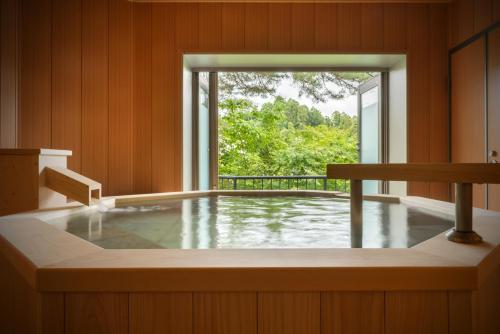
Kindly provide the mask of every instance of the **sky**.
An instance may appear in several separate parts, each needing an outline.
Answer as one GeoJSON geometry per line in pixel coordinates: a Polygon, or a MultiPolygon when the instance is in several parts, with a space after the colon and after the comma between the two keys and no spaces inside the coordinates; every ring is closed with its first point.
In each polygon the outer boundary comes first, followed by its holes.
{"type": "MultiPolygon", "coordinates": [[[[314,107],[320,111],[325,116],[330,116],[335,111],[344,112],[352,116],[357,114],[357,98],[356,94],[347,97],[341,100],[330,100],[325,103],[318,103],[314,102],[309,98],[305,96],[299,97],[299,91],[292,83],[292,79],[284,79],[277,90],[277,95],[281,96],[287,99],[292,98],[296,100],[301,104],[306,105],[309,107],[314,107]]],[[[250,99],[260,107],[264,103],[274,100],[274,97],[264,98],[254,97],[250,99]]]]}

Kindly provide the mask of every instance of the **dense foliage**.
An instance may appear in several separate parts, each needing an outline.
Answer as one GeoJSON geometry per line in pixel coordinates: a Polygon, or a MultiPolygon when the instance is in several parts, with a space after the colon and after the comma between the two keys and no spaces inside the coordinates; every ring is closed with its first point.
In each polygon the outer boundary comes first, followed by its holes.
{"type": "Polygon", "coordinates": [[[358,158],[357,149],[357,117],[352,117],[344,113],[336,111],[329,117],[323,116],[319,110],[302,105],[292,99],[285,100],[281,97],[276,97],[272,103],[266,103],[259,108],[248,99],[223,99],[219,106],[219,175],[324,175],[326,170],[326,164],[334,162],[347,163],[356,162],[358,158]]]}

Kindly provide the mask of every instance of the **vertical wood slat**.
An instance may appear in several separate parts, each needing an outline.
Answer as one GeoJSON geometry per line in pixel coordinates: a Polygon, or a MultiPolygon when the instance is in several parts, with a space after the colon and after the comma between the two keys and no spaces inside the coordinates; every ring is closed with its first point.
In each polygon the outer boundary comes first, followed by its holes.
{"type": "Polygon", "coordinates": [[[337,5],[330,3],[316,3],[315,6],[315,48],[319,50],[335,50],[337,47],[337,24],[336,20],[337,16],[337,5]]]}
{"type": "Polygon", "coordinates": [[[193,333],[193,321],[192,317],[193,313],[192,297],[192,293],[130,293],[130,323],[129,334],[162,334],[166,333],[185,334],[189,334],[193,333]]]}
{"type": "Polygon", "coordinates": [[[339,3],[337,6],[337,33],[338,31],[337,40],[339,51],[356,51],[362,48],[361,39],[361,4],[347,4],[339,3]]]}
{"type": "MultiPolygon", "coordinates": [[[[447,102],[448,96],[448,64],[447,57],[448,53],[447,46],[447,33],[442,29],[437,29],[443,21],[447,19],[447,5],[436,5],[429,8],[430,31],[434,32],[429,35],[429,56],[430,60],[429,65],[429,101],[429,162],[448,162],[448,135],[449,131],[447,102]]],[[[429,196],[435,199],[445,200],[450,200],[449,195],[449,185],[444,183],[429,183],[429,196]]]]}
{"type": "Polygon", "coordinates": [[[270,3],[269,5],[268,26],[269,30],[268,35],[268,45],[269,49],[276,50],[287,50],[291,48],[291,4],[275,3],[270,3]]]}
{"type": "Polygon", "coordinates": [[[448,333],[448,297],[446,292],[431,292],[420,291],[416,292],[386,292],[385,297],[385,334],[397,334],[401,333],[410,334],[437,334],[448,333]]]}
{"type": "Polygon", "coordinates": [[[0,148],[17,148],[18,124],[18,60],[19,52],[18,48],[19,26],[18,22],[19,12],[19,0],[3,0],[0,4],[0,103],[0,148]]]}
{"type": "Polygon", "coordinates": [[[132,4],[126,1],[118,0],[110,0],[109,6],[110,10],[109,17],[109,138],[108,193],[112,195],[133,193],[133,172],[134,168],[133,161],[133,104],[132,100],[133,86],[132,68],[133,64],[132,37],[132,4]]]}
{"type": "MultiPolygon", "coordinates": [[[[497,28],[489,34],[488,37],[488,113],[488,151],[495,151],[500,155],[500,94],[497,93],[500,92],[500,28],[497,28]]],[[[488,209],[493,210],[500,211],[500,185],[488,185],[488,209]]],[[[497,157],[491,158],[492,159],[500,160],[500,158],[497,154],[497,157]]]]}
{"type": "Polygon", "coordinates": [[[215,292],[213,293],[194,293],[194,300],[193,310],[194,318],[194,334],[230,334],[234,333],[245,334],[257,334],[257,294],[250,292],[237,292],[233,293],[215,292]]]}
{"type": "Polygon", "coordinates": [[[469,291],[449,291],[449,334],[474,334],[473,322],[474,323],[474,293],[469,291]]]}
{"type": "Polygon", "coordinates": [[[315,8],[314,4],[309,4],[293,3],[291,6],[291,20],[293,23],[291,26],[292,49],[297,50],[313,50],[315,43],[315,8]]]}
{"type": "Polygon", "coordinates": [[[83,334],[94,333],[119,334],[128,333],[129,325],[129,297],[127,293],[66,293],[65,298],[65,334],[83,334]]]}
{"type": "MultiPolygon", "coordinates": [[[[407,85],[409,94],[407,100],[407,115],[408,129],[407,133],[408,151],[408,162],[429,162],[429,122],[430,118],[429,109],[429,66],[430,62],[429,55],[429,41],[428,37],[430,33],[429,14],[429,10],[427,5],[407,5],[407,45],[409,54],[407,60],[407,85]]],[[[429,195],[429,183],[419,182],[412,182],[408,184],[408,194],[427,197],[429,195]]]]}
{"type": "MultiPolygon", "coordinates": [[[[485,143],[485,82],[484,77],[485,63],[484,46],[485,40],[483,38],[478,40],[457,52],[452,55],[451,64],[452,91],[451,92],[451,146],[452,150],[451,154],[452,162],[459,163],[485,162],[485,154],[486,150],[485,143]]],[[[473,201],[474,207],[485,208],[485,185],[473,185],[473,201]]]]}
{"type": "Polygon", "coordinates": [[[81,172],[82,166],[82,73],[82,0],[52,0],[52,34],[51,38],[52,52],[52,84],[51,89],[52,99],[51,132],[52,144],[54,148],[72,150],[72,155],[68,160],[68,167],[77,172],[81,172]]]}
{"type": "Polygon", "coordinates": [[[245,4],[239,3],[223,3],[222,7],[221,28],[222,26],[221,41],[221,45],[222,49],[227,49],[232,50],[239,49],[243,49],[245,44],[245,4]]]}
{"type": "Polygon", "coordinates": [[[258,334],[319,334],[321,325],[320,322],[320,294],[315,292],[294,292],[290,293],[268,292],[263,292],[258,294],[258,334]]]}
{"type": "Polygon", "coordinates": [[[450,36],[451,42],[450,46],[452,47],[464,41],[468,38],[473,35],[474,31],[474,5],[475,0],[454,0],[450,6],[451,14],[451,34],[450,36]]]}
{"type": "Polygon", "coordinates": [[[321,295],[321,334],[383,334],[385,325],[384,320],[385,309],[384,302],[384,292],[323,292],[321,295]]]}
{"type": "Polygon", "coordinates": [[[133,126],[133,164],[134,168],[133,175],[133,191],[136,193],[146,193],[151,192],[152,186],[152,141],[151,132],[152,94],[151,90],[152,66],[151,62],[152,58],[152,53],[151,8],[151,4],[146,3],[144,4],[134,4],[133,13],[133,126]]]}
{"type": "Polygon", "coordinates": [[[245,50],[266,50],[268,47],[268,40],[267,36],[269,28],[269,11],[268,4],[263,4],[247,3],[245,6],[245,50]]]}
{"type": "Polygon", "coordinates": [[[58,293],[43,293],[39,294],[39,307],[38,311],[40,312],[39,317],[39,325],[40,329],[39,330],[41,334],[65,334],[65,324],[64,293],[56,292],[58,293]]]}
{"type": "Polygon", "coordinates": [[[222,5],[219,3],[199,3],[199,20],[198,24],[199,46],[202,49],[212,50],[221,48],[222,32],[222,5]]]}
{"type": "Polygon", "coordinates": [[[384,44],[384,48],[386,51],[395,50],[405,50],[407,37],[406,35],[407,31],[407,13],[405,4],[384,4],[384,11],[383,15],[384,19],[383,24],[383,30],[384,36],[383,40],[384,44]]]}
{"type": "Polygon", "coordinates": [[[474,15],[474,33],[479,32],[487,27],[493,23],[493,0],[475,0],[474,15]]]}
{"type": "Polygon", "coordinates": [[[384,44],[384,7],[377,4],[362,4],[361,9],[361,44],[365,50],[374,50],[378,51],[383,50],[384,44]]]}
{"type": "Polygon", "coordinates": [[[42,147],[51,148],[51,94],[50,90],[51,84],[51,0],[23,0],[20,16],[20,52],[19,94],[18,115],[19,127],[18,146],[22,148],[42,147]]]}
{"type": "Polygon", "coordinates": [[[152,115],[152,192],[159,192],[179,190],[182,186],[180,173],[181,167],[181,157],[175,147],[180,146],[182,132],[182,126],[179,115],[171,101],[175,99],[178,87],[176,83],[176,60],[178,56],[175,51],[175,22],[172,18],[175,9],[172,4],[166,4],[152,12],[152,115]]]}
{"type": "Polygon", "coordinates": [[[108,88],[109,82],[108,72],[109,68],[108,55],[108,17],[109,13],[108,0],[87,0],[82,2],[82,131],[82,174],[103,184],[103,194],[107,194],[108,184],[108,131],[109,127],[108,118],[108,88]]]}

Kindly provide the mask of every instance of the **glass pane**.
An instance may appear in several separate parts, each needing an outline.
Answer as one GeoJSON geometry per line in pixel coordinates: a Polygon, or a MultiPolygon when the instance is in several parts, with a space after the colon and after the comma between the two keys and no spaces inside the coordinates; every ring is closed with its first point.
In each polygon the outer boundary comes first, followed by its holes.
{"type": "MultiPolygon", "coordinates": [[[[380,129],[379,118],[379,87],[375,85],[375,87],[367,91],[361,95],[361,163],[378,163],[380,154],[379,129],[380,129]]],[[[378,193],[378,181],[363,181],[363,194],[374,194],[378,193]]]]}
{"type": "Polygon", "coordinates": [[[199,72],[199,141],[198,145],[199,151],[199,163],[198,167],[199,173],[199,190],[209,190],[210,169],[209,168],[209,109],[208,111],[209,103],[209,72],[199,72]]]}

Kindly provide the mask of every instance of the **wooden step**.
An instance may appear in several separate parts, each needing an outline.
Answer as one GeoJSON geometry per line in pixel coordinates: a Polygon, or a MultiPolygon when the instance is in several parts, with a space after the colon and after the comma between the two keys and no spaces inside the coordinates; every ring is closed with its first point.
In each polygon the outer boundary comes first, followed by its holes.
{"type": "Polygon", "coordinates": [[[83,204],[89,206],[93,198],[97,199],[101,199],[101,184],[66,168],[58,167],[45,167],[45,186],[51,189],[83,204]]]}

